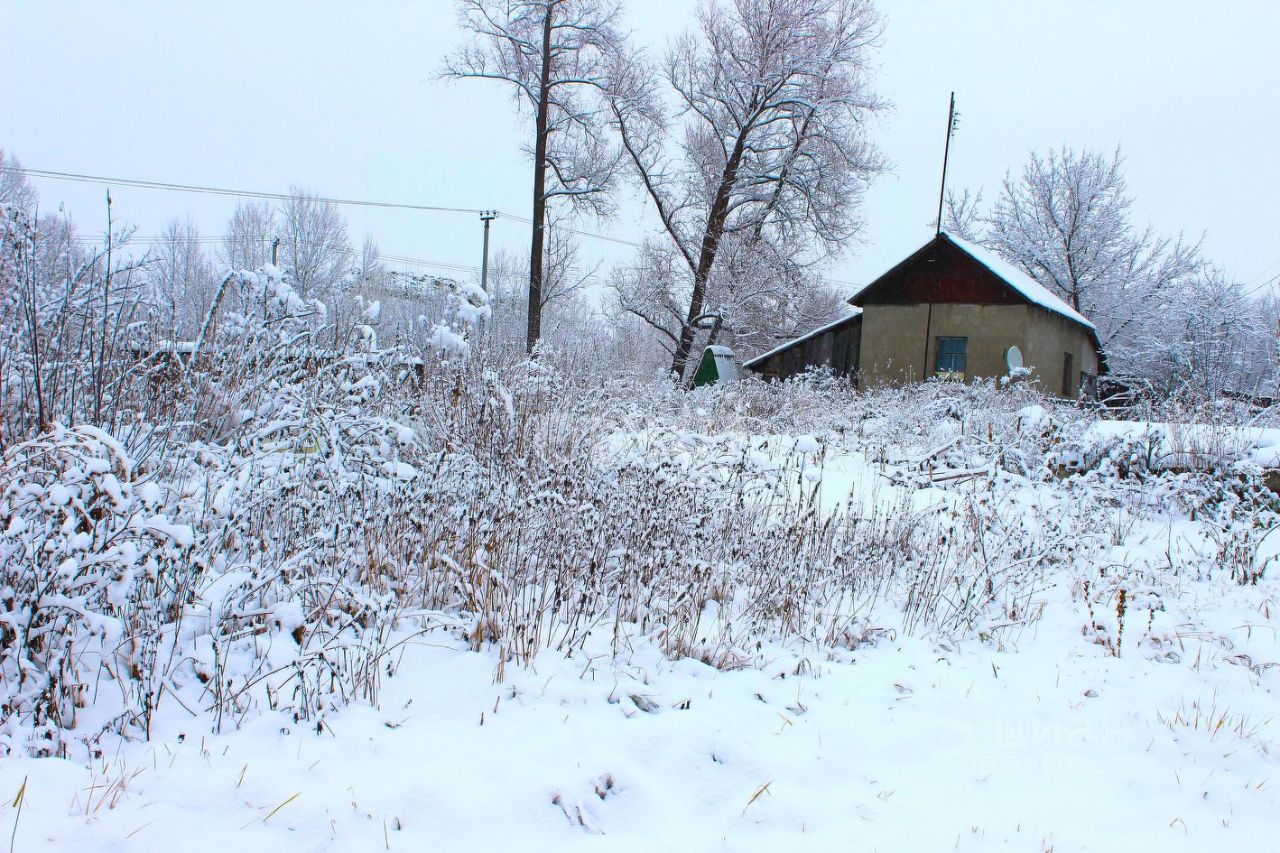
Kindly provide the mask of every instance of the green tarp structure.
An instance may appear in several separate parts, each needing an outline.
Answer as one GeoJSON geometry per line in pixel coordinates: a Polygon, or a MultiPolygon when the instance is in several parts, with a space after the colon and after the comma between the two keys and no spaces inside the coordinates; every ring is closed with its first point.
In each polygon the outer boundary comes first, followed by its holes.
{"type": "Polygon", "coordinates": [[[725,383],[738,381],[739,375],[735,354],[731,349],[721,346],[707,346],[703,353],[693,378],[692,384],[695,388],[720,382],[725,383]]]}

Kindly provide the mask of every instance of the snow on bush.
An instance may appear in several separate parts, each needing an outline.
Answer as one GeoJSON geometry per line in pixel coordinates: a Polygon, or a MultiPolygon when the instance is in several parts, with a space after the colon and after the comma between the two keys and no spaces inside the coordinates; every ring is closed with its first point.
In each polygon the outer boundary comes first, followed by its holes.
{"type": "Polygon", "coordinates": [[[1008,645],[1042,616],[1048,590],[1066,582],[1081,605],[1082,638],[1118,655],[1136,647],[1165,656],[1174,649],[1149,616],[1170,604],[1181,576],[1220,578],[1245,587],[1265,582],[1274,557],[1275,507],[1257,466],[1183,470],[1119,463],[1127,452],[1096,443],[1098,414],[1041,397],[1033,387],[936,383],[866,393],[822,372],[772,386],[755,380],[694,391],[628,371],[602,376],[549,352],[517,364],[492,364],[471,331],[488,313],[483,292],[458,286],[444,317],[423,329],[423,348],[378,348],[372,311],[343,346],[320,348],[325,308],[298,296],[284,270],[229,273],[192,346],[121,358],[114,388],[131,388],[111,417],[90,425],[83,407],[54,402],[47,425],[7,441],[0,470],[0,683],[4,692],[0,750],[38,754],[92,756],[108,733],[145,739],[161,706],[223,731],[270,710],[323,730],[329,712],[352,701],[375,701],[402,645],[425,631],[445,631],[496,658],[499,678],[549,649],[572,657],[602,636],[618,657],[639,641],[725,669],[759,665],[765,639],[828,655],[897,632],[1008,645]],[[1196,526],[1162,567],[1124,551],[1135,524],[1172,511],[1196,526]]]}
{"type": "Polygon", "coordinates": [[[709,395],[623,377],[602,386],[536,361],[501,371],[474,364],[443,370],[408,370],[400,353],[334,355],[302,362],[287,347],[262,362],[256,385],[209,370],[249,413],[218,443],[192,441],[138,462],[118,441],[96,428],[58,429],[9,448],[5,456],[4,510],[6,749],[59,754],[108,730],[143,737],[158,704],[172,701],[223,729],[270,708],[322,726],[327,711],[354,700],[372,700],[394,664],[393,650],[421,630],[450,629],[476,648],[495,648],[501,666],[527,664],[544,648],[575,654],[593,632],[606,632],[620,655],[636,637],[651,637],[668,653],[728,668],[754,665],[756,641],[767,637],[822,648],[852,647],[886,630],[1006,643],[1039,617],[1049,579],[1065,571],[1091,609],[1089,637],[1118,651],[1125,641],[1112,613],[1119,595],[1131,610],[1160,607],[1160,577],[1142,569],[1102,577],[1096,570],[1107,550],[1126,538],[1113,516],[1155,513],[1165,487],[1214,524],[1221,543],[1186,559],[1216,559],[1244,583],[1265,573],[1264,537],[1274,524],[1265,498],[1157,473],[1135,490],[1117,471],[1090,470],[1055,485],[1056,502],[1037,508],[1003,498],[1020,483],[1059,483],[1055,446],[1089,428],[1078,410],[998,389],[931,386],[863,395],[824,377],[772,387],[750,382],[709,395]],[[982,490],[929,479],[950,466],[984,480],[982,490]],[[830,500],[889,488],[888,481],[910,487],[887,500],[830,500]]]}
{"type": "Polygon", "coordinates": [[[91,426],[55,431],[7,449],[0,465],[0,630],[0,684],[3,688],[4,723],[0,743],[6,751],[25,750],[37,754],[64,754],[63,733],[76,728],[81,709],[98,701],[95,673],[102,671],[122,693],[123,714],[118,724],[145,733],[165,682],[156,661],[172,636],[166,636],[201,575],[201,563],[192,549],[196,536],[191,525],[174,522],[163,510],[161,493],[113,438],[91,426]]]}

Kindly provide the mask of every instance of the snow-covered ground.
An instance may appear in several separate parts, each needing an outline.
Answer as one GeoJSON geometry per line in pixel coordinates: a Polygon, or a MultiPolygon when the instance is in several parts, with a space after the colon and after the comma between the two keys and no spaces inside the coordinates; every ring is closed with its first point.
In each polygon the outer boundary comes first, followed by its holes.
{"type": "Polygon", "coordinates": [[[1238,427],[1228,424],[1202,425],[1115,420],[1097,422],[1088,430],[1087,437],[1098,444],[1123,442],[1140,448],[1150,456],[1151,468],[1197,468],[1206,460],[1229,456],[1251,464],[1271,468],[1280,467],[1280,428],[1238,427]]]}
{"type": "MultiPolygon", "coordinates": [[[[1,819],[21,850],[366,850],[592,848],[630,850],[1271,850],[1280,824],[1280,725],[1274,719],[1280,676],[1280,601],[1274,576],[1241,585],[1214,566],[1204,523],[1174,506],[1152,510],[1140,489],[1132,504],[1117,504],[1100,541],[1080,542],[1078,558],[1046,564],[1012,600],[1034,608],[1034,615],[964,632],[904,631],[901,599],[886,595],[859,616],[835,643],[778,634],[752,637],[735,666],[717,669],[691,657],[668,657],[655,636],[636,630],[616,648],[610,622],[571,652],[543,649],[528,668],[500,660],[494,645],[476,651],[456,625],[403,635],[375,704],[356,702],[311,722],[272,710],[248,717],[242,729],[213,735],[209,713],[166,701],[147,741],[108,738],[94,760],[8,757],[0,761],[1,819]]],[[[744,459],[796,473],[797,488],[818,487],[822,517],[838,512],[848,495],[857,515],[877,505],[935,514],[992,498],[1014,518],[1046,520],[1101,498],[1097,491],[994,474],[933,487],[903,464],[930,454],[887,453],[858,437],[645,435],[606,442],[610,454],[667,452],[677,466],[714,480],[744,459]]],[[[724,624],[716,601],[704,605],[704,634],[724,624]]],[[[1257,559],[1271,561],[1280,543],[1263,535],[1257,559]]]]}
{"type": "MultiPolygon", "coordinates": [[[[54,759],[3,762],[0,783],[8,797],[28,778],[17,849],[163,850],[180,838],[184,850],[558,849],[587,843],[603,849],[1132,850],[1272,850],[1278,812],[1277,753],[1267,751],[1276,697],[1247,666],[1229,664],[1220,645],[1189,636],[1180,663],[1155,663],[1139,653],[1118,660],[1081,641],[1070,619],[1048,620],[1011,650],[998,651],[976,644],[947,649],[921,640],[888,637],[829,661],[769,647],[761,667],[725,673],[689,659],[673,662],[642,646],[615,668],[605,654],[568,660],[549,654],[495,686],[493,658],[464,651],[444,638],[427,637],[407,649],[377,708],[350,707],[331,718],[323,732],[268,714],[238,733],[215,737],[173,715],[150,744],[132,744],[96,763],[93,771],[54,759]],[[1249,717],[1260,733],[1250,738],[1206,720],[1197,728],[1165,723],[1193,705],[1249,717]]],[[[1229,632],[1242,646],[1275,657],[1274,624],[1229,632]]]]}

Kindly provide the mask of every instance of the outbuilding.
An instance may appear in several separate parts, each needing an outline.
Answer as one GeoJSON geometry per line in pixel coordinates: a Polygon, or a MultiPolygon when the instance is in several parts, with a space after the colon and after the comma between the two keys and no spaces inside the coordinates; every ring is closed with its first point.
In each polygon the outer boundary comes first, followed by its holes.
{"type": "Polygon", "coordinates": [[[786,343],[746,362],[743,367],[767,378],[786,378],[813,366],[826,365],[839,375],[849,375],[866,388],[940,378],[964,381],[1005,376],[1013,365],[1049,392],[1068,398],[1096,395],[1097,377],[1106,367],[1095,325],[1029,276],[989,250],[942,230],[937,236],[848,299],[857,312],[786,343]]]}
{"type": "Polygon", "coordinates": [[[739,379],[737,363],[733,350],[727,347],[711,345],[706,347],[692,381],[692,387],[699,387],[714,384],[731,384],[739,379]]]}

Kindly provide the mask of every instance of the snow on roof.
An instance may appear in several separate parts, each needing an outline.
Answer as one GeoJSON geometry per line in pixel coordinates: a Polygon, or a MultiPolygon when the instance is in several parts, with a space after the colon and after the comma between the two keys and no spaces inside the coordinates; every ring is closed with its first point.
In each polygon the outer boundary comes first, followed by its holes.
{"type": "Polygon", "coordinates": [[[707,347],[706,351],[710,352],[715,362],[720,383],[727,384],[738,381],[740,377],[736,356],[733,350],[727,346],[713,345],[707,347]]]}
{"type": "Polygon", "coordinates": [[[852,313],[832,322],[828,323],[798,337],[783,343],[766,352],[743,363],[743,368],[749,368],[758,363],[763,361],[780,352],[814,337],[861,315],[862,309],[854,307],[852,313]]]}
{"type": "Polygon", "coordinates": [[[1096,332],[1096,326],[1026,273],[1000,257],[997,253],[964,239],[944,229],[941,234],[1004,281],[1029,301],[1052,312],[1057,313],[1096,332]]]}

